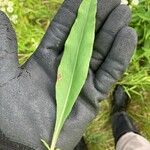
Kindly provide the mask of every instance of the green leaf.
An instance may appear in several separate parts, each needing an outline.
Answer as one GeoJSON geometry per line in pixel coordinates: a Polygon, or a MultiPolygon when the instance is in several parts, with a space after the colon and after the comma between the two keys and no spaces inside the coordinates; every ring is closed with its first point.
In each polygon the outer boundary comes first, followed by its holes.
{"type": "Polygon", "coordinates": [[[97,0],[83,0],[79,8],[77,17],[66,42],[64,52],[60,65],[58,69],[58,77],[56,85],[56,94],[57,108],[56,121],[54,133],[51,146],[51,150],[54,150],[58,137],[65,121],[70,113],[75,102],[86,80],[88,72],[93,46],[95,35],[96,14],[97,8],[97,0]]]}
{"type": "Polygon", "coordinates": [[[48,144],[42,139],[41,140],[42,142],[47,149],[47,150],[51,150],[48,144]]]}

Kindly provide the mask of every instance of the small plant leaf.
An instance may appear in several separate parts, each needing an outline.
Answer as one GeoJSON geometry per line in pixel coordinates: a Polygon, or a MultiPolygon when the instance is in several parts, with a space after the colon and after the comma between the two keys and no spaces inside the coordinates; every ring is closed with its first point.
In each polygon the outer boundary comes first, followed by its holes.
{"type": "Polygon", "coordinates": [[[55,148],[58,137],[65,121],[69,115],[76,100],[86,80],[88,72],[93,46],[95,35],[96,14],[97,8],[97,0],[83,0],[79,8],[77,17],[66,42],[64,52],[60,65],[58,69],[58,76],[56,86],[56,96],[57,106],[56,121],[54,133],[51,146],[51,150],[54,150],[55,148]]]}
{"type": "Polygon", "coordinates": [[[41,141],[47,149],[47,150],[51,150],[48,144],[47,145],[47,141],[46,143],[45,141],[41,139],[41,141]]]}

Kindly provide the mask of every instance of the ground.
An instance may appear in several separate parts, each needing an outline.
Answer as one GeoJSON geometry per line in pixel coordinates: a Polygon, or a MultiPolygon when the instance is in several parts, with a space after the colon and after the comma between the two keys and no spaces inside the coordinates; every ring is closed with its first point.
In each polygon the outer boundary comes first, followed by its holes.
{"type": "MultiPolygon", "coordinates": [[[[150,23],[150,0],[143,0],[137,5],[129,6],[132,7],[133,15],[131,25],[134,29],[135,28],[138,34],[138,44],[136,52],[128,69],[125,74],[122,78],[118,83],[124,86],[129,95],[132,100],[129,110],[129,114],[132,116],[136,123],[138,128],[144,136],[150,140],[150,78],[150,23]]],[[[19,44],[19,56],[21,64],[32,54],[38,45],[39,42],[49,24],[57,10],[61,4],[63,0],[30,0],[26,1],[22,0],[0,0],[0,9],[6,12],[10,18],[13,25],[16,31],[19,44]]],[[[94,121],[90,125],[87,129],[87,131],[85,134],[85,138],[88,145],[89,150],[114,150],[113,138],[111,132],[111,127],[109,119],[110,105],[111,95],[110,98],[101,103],[100,111],[98,115],[94,121]]]]}

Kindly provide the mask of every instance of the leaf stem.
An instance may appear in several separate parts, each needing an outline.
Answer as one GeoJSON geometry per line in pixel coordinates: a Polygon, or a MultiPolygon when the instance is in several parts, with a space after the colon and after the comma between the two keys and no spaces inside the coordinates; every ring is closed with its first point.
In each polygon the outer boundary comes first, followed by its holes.
{"type": "Polygon", "coordinates": [[[51,149],[50,147],[51,150],[55,150],[56,145],[58,136],[60,131],[59,132],[59,128],[56,128],[56,129],[54,133],[51,145],[51,149]]]}

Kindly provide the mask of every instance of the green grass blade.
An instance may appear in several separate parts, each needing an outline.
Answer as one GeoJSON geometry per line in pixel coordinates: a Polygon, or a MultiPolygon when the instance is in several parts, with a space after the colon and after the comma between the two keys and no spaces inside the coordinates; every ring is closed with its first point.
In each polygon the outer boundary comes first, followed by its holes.
{"type": "Polygon", "coordinates": [[[51,150],[54,150],[58,137],[65,121],[70,113],[75,102],[84,84],[87,77],[89,66],[90,61],[92,53],[93,46],[95,34],[96,13],[97,9],[97,0],[83,0],[78,11],[78,15],[76,20],[73,26],[66,42],[63,56],[60,65],[58,69],[58,79],[56,85],[56,94],[57,108],[56,121],[54,133],[52,141],[51,150]]]}

